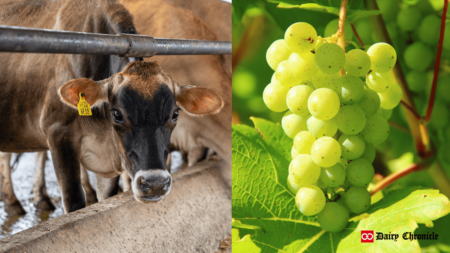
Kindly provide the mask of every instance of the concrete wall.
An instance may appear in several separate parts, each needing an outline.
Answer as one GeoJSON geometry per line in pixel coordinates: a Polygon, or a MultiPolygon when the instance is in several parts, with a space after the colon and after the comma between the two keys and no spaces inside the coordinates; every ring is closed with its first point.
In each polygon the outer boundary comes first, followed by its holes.
{"type": "Polygon", "coordinates": [[[173,184],[171,192],[161,202],[153,204],[141,204],[134,200],[131,192],[121,194],[78,211],[51,220],[6,238],[0,240],[0,252],[110,252],[214,252],[218,250],[220,241],[224,239],[231,230],[231,168],[222,161],[210,161],[202,162],[192,168],[184,168],[173,174],[173,184]]]}

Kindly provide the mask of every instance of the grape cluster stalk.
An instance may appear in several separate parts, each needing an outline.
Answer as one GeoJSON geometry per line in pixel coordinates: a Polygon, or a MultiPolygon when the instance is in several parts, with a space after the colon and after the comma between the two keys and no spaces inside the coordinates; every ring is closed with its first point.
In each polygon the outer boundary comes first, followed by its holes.
{"type": "Polygon", "coordinates": [[[263,100],[269,109],[276,112],[286,112],[283,117],[281,123],[286,135],[293,139],[292,155],[287,182],[288,189],[296,195],[295,202],[301,213],[308,216],[317,216],[320,225],[325,231],[338,232],[346,227],[350,213],[360,214],[368,210],[371,200],[367,187],[374,175],[375,146],[387,140],[390,130],[388,120],[392,113],[392,109],[400,103],[402,96],[402,89],[394,80],[390,71],[398,60],[395,49],[387,43],[375,43],[368,50],[354,49],[346,53],[336,43],[338,39],[335,33],[323,38],[319,36],[313,26],[304,22],[293,23],[286,31],[284,39],[276,40],[267,51],[266,58],[270,67],[275,71],[269,84],[263,92],[263,100]]]}

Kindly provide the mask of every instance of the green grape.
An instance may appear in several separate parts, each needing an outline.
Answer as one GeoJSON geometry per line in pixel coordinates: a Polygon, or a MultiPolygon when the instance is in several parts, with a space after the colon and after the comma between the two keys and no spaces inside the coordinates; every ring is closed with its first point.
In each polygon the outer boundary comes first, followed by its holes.
{"type": "Polygon", "coordinates": [[[443,48],[449,50],[450,50],[450,26],[448,25],[447,24],[444,30],[444,35],[443,48]]]}
{"type": "Polygon", "coordinates": [[[288,60],[289,62],[289,67],[291,72],[294,76],[295,77],[300,80],[307,80],[313,77],[318,71],[318,69],[315,63],[315,55],[310,52],[306,52],[302,54],[293,53],[290,55],[288,60]]]}
{"type": "Polygon", "coordinates": [[[347,207],[352,213],[359,214],[364,212],[368,210],[370,206],[371,202],[371,197],[369,192],[364,188],[360,187],[356,187],[354,186],[349,189],[346,193],[344,197],[344,202],[347,207]]]}
{"type": "Polygon", "coordinates": [[[341,185],[344,181],[346,176],[345,168],[339,163],[336,163],[336,164],[330,167],[326,168],[321,168],[320,178],[325,185],[329,187],[337,187],[341,185]]]}
{"type": "MultiPolygon", "coordinates": [[[[397,29],[397,25],[395,21],[390,21],[392,22],[387,22],[386,25],[387,31],[391,39],[395,39],[398,34],[397,29]]],[[[378,41],[376,34],[377,33],[372,33],[372,40],[374,41],[378,41]]]]}
{"type": "Polygon", "coordinates": [[[311,94],[311,93],[315,90],[310,87],[305,85],[299,85],[290,89],[288,93],[287,94],[286,100],[287,106],[291,112],[298,115],[303,117],[307,117],[309,115],[308,104],[308,99],[311,94]]]}
{"type": "Polygon", "coordinates": [[[300,54],[310,51],[314,48],[316,39],[317,37],[317,33],[313,26],[307,23],[303,22],[299,22],[291,25],[286,31],[284,37],[286,43],[289,48],[293,51],[300,54]]]}
{"type": "Polygon", "coordinates": [[[365,145],[365,149],[363,155],[360,157],[367,160],[371,163],[373,163],[375,159],[376,153],[375,148],[373,144],[366,143],[365,145]]]}
{"type": "Polygon", "coordinates": [[[349,180],[345,179],[343,185],[341,186],[345,189],[343,190],[348,190],[351,186],[351,184],[347,181],[349,180]]]}
{"type": "Polygon", "coordinates": [[[447,164],[447,166],[450,162],[450,157],[449,153],[450,147],[450,142],[447,141],[447,142],[442,143],[439,148],[438,154],[438,158],[443,164],[447,164]]]}
{"type": "Polygon", "coordinates": [[[450,126],[447,126],[444,130],[444,137],[446,141],[450,140],[450,126]]]}
{"type": "Polygon", "coordinates": [[[277,67],[275,74],[275,77],[279,83],[280,84],[286,87],[290,88],[295,86],[299,84],[299,80],[296,78],[294,76],[291,72],[289,68],[289,62],[290,61],[287,60],[280,62],[277,67]]]}
{"type": "MultiPolygon", "coordinates": [[[[337,32],[338,28],[339,19],[334,19],[329,22],[325,28],[324,33],[324,37],[329,37],[337,32]]],[[[345,21],[344,30],[344,36],[345,40],[352,40],[353,36],[353,32],[351,26],[346,22],[345,21]]]]}
{"type": "Polygon", "coordinates": [[[284,40],[280,39],[273,42],[268,49],[266,54],[266,58],[269,65],[275,71],[279,63],[288,59],[292,52],[286,44],[284,40]]]}
{"type": "Polygon", "coordinates": [[[311,186],[302,187],[297,193],[295,198],[296,204],[302,214],[309,216],[315,215],[322,211],[325,205],[326,201],[325,195],[322,190],[318,187],[314,185],[309,185],[311,186]]]}
{"type": "MultiPolygon", "coordinates": [[[[335,203],[339,204],[341,206],[346,210],[349,215],[350,213],[350,212],[346,206],[345,203],[344,199],[345,193],[346,192],[342,191],[340,192],[339,193],[340,197],[335,203]]],[[[344,189],[347,187],[343,187],[344,189]]],[[[344,182],[345,184],[345,181],[344,182]]]]}
{"type": "Polygon", "coordinates": [[[320,88],[312,92],[308,100],[308,108],[311,115],[319,119],[324,120],[328,120],[334,117],[338,113],[340,105],[339,97],[333,90],[326,88],[320,88]]]}
{"type": "Polygon", "coordinates": [[[437,85],[436,95],[441,99],[447,103],[450,103],[450,77],[449,75],[445,75],[443,76],[439,76],[438,80],[437,85]]]}
{"type": "Polygon", "coordinates": [[[287,181],[287,185],[289,190],[294,194],[296,194],[301,187],[299,184],[298,185],[295,179],[292,175],[289,175],[287,181]]]}
{"type": "Polygon", "coordinates": [[[269,109],[276,112],[280,112],[284,111],[288,109],[286,102],[286,97],[289,90],[289,88],[280,85],[276,83],[271,83],[265,87],[263,94],[263,98],[264,102],[269,109]]]}
{"type": "Polygon", "coordinates": [[[360,37],[364,44],[364,45],[373,44],[372,38],[373,30],[369,20],[367,19],[369,18],[359,18],[355,23],[355,27],[360,37]]]}
{"type": "Polygon", "coordinates": [[[313,84],[311,79],[307,79],[309,80],[305,80],[301,81],[300,85],[305,85],[310,87],[314,90],[316,89],[313,84]]]}
{"type": "Polygon", "coordinates": [[[406,78],[407,83],[410,90],[417,92],[421,92],[425,90],[428,82],[426,74],[424,72],[416,71],[411,71],[407,73],[406,78]]]}
{"type": "Polygon", "coordinates": [[[306,154],[310,155],[311,153],[311,149],[312,145],[316,140],[316,138],[308,131],[301,131],[295,136],[294,141],[294,146],[298,153],[301,154],[306,154]]]}
{"type": "Polygon", "coordinates": [[[399,10],[400,10],[399,3],[399,1],[397,0],[377,0],[377,3],[382,16],[384,21],[387,22],[395,19],[399,10]]]}
{"type": "Polygon", "coordinates": [[[343,206],[335,202],[328,202],[323,209],[318,215],[318,221],[322,229],[328,232],[339,232],[343,230],[347,226],[349,217],[349,213],[347,209],[343,206]]]}
{"type": "Polygon", "coordinates": [[[344,134],[339,137],[338,141],[341,146],[342,153],[342,157],[347,159],[350,160],[354,160],[362,156],[364,152],[365,148],[365,143],[361,138],[356,135],[350,135],[344,134]]]}
{"type": "Polygon", "coordinates": [[[387,109],[379,108],[377,112],[376,111],[376,115],[378,115],[385,119],[385,120],[389,120],[391,116],[393,111],[392,109],[388,109],[387,111],[387,109]]]}
{"type": "Polygon", "coordinates": [[[363,110],[359,106],[355,105],[346,105],[341,107],[338,113],[335,118],[335,121],[337,125],[339,130],[345,134],[351,135],[355,135],[362,131],[366,124],[366,117],[363,110]]]}
{"type": "Polygon", "coordinates": [[[357,103],[355,104],[357,105],[363,110],[366,116],[368,116],[372,115],[376,113],[380,107],[380,99],[378,95],[374,90],[370,89],[364,89],[364,95],[361,100],[357,103]]]}
{"type": "Polygon", "coordinates": [[[320,189],[324,189],[328,188],[322,181],[320,178],[316,181],[317,182],[312,185],[314,185],[320,188],[320,189]]]}
{"type": "MultiPolygon", "coordinates": [[[[388,22],[386,25],[387,30],[390,37],[394,39],[395,38],[396,38],[398,34],[397,29],[398,31],[397,27],[397,23],[394,21],[390,21],[392,22],[388,22]]],[[[375,33],[374,34],[375,36],[375,33]]]]}
{"type": "Polygon", "coordinates": [[[333,119],[324,121],[312,116],[308,118],[307,123],[307,127],[309,131],[314,137],[319,138],[324,136],[328,136],[331,137],[335,135],[338,129],[337,125],[333,119]]]}
{"type": "Polygon", "coordinates": [[[297,184],[304,186],[310,185],[317,181],[320,175],[320,167],[314,163],[310,155],[300,154],[294,158],[291,162],[289,166],[289,174],[293,176],[297,184]]]}
{"type": "Polygon", "coordinates": [[[330,137],[321,137],[316,140],[313,145],[311,149],[311,157],[314,162],[318,165],[322,167],[330,167],[334,165],[338,162],[341,155],[341,148],[338,142],[334,139],[330,137]]]}
{"type": "Polygon", "coordinates": [[[363,186],[367,186],[372,180],[375,174],[374,169],[372,165],[369,161],[364,158],[359,158],[349,163],[346,170],[346,177],[349,182],[354,186],[363,187],[363,186]]]}
{"type": "Polygon", "coordinates": [[[312,78],[312,82],[315,88],[327,88],[333,90],[335,89],[335,84],[339,78],[340,76],[341,75],[334,74],[328,75],[330,74],[326,74],[320,71],[318,71],[318,73],[312,78]]]}
{"type": "Polygon", "coordinates": [[[420,11],[417,7],[411,6],[398,11],[400,12],[397,15],[397,23],[400,29],[404,31],[411,31],[417,28],[419,25],[422,19],[422,15],[420,11]]]}
{"type": "Polygon", "coordinates": [[[300,155],[298,154],[300,153],[296,150],[294,146],[292,146],[291,151],[291,156],[293,160],[296,156],[300,155]]]}
{"type": "Polygon", "coordinates": [[[408,46],[405,50],[404,54],[404,58],[406,65],[410,68],[414,70],[421,71],[423,71],[429,67],[433,60],[433,51],[424,43],[419,41],[412,44],[408,46]]]}
{"type": "Polygon", "coordinates": [[[336,84],[335,91],[339,97],[341,102],[344,104],[352,104],[356,103],[361,100],[364,94],[364,86],[362,80],[357,77],[349,75],[344,75],[338,79],[338,81],[336,84]]]}
{"type": "Polygon", "coordinates": [[[436,129],[440,129],[448,125],[450,116],[447,108],[444,104],[439,101],[435,101],[434,105],[430,122],[431,126],[432,126],[436,129]]]}
{"type": "Polygon", "coordinates": [[[372,72],[367,76],[366,81],[366,85],[371,89],[379,93],[385,92],[394,81],[393,78],[392,74],[390,72],[382,73],[372,72]]]}
{"type": "Polygon", "coordinates": [[[438,42],[440,30],[441,20],[434,13],[423,18],[421,23],[418,29],[420,40],[430,45],[436,45],[438,42]]]}
{"type": "Polygon", "coordinates": [[[380,107],[384,109],[392,109],[397,106],[400,102],[402,97],[402,90],[398,84],[394,83],[392,83],[389,87],[387,91],[378,94],[380,99],[380,107]]]}
{"type": "Polygon", "coordinates": [[[349,160],[341,157],[338,162],[340,164],[345,168],[347,168],[348,164],[349,164],[349,160]]]}
{"type": "Polygon", "coordinates": [[[347,74],[359,77],[364,76],[370,71],[371,67],[371,60],[367,53],[364,51],[360,49],[353,49],[346,54],[346,62],[344,67],[347,73],[347,74]]]}
{"type": "Polygon", "coordinates": [[[319,69],[324,73],[329,74],[333,74],[338,72],[344,67],[346,59],[345,53],[341,47],[336,44],[332,43],[326,43],[318,48],[315,53],[315,61],[319,69]]]}
{"type": "Polygon", "coordinates": [[[289,111],[287,111],[284,115],[282,119],[282,127],[285,132],[287,136],[293,139],[298,132],[303,131],[307,131],[307,129],[306,122],[307,118],[304,118],[295,114],[293,114],[289,111]]]}
{"type": "Polygon", "coordinates": [[[412,0],[412,3],[421,10],[422,14],[425,15],[435,14],[435,11],[433,7],[430,3],[430,1],[426,0],[420,0],[417,2],[416,0],[412,0]]]}
{"type": "Polygon", "coordinates": [[[368,117],[367,116],[366,125],[364,128],[361,132],[361,136],[363,137],[365,141],[371,144],[380,144],[386,140],[389,135],[390,129],[389,131],[389,126],[386,120],[378,115],[376,114],[368,117]]]}
{"type": "Polygon", "coordinates": [[[382,73],[390,71],[394,66],[396,62],[397,58],[397,55],[395,49],[390,45],[386,43],[381,42],[379,43],[374,44],[368,49],[367,53],[369,56],[371,60],[371,68],[373,72],[377,72],[382,73]]]}

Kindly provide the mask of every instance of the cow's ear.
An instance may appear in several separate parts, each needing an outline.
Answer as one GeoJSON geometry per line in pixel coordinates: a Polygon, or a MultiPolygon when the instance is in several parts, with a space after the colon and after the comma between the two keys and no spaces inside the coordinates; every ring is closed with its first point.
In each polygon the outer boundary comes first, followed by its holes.
{"type": "Polygon", "coordinates": [[[79,101],[79,93],[85,93],[85,99],[91,106],[101,99],[105,99],[100,85],[93,81],[89,79],[85,78],[78,78],[80,79],[75,79],[68,82],[61,86],[59,90],[59,94],[62,102],[76,109],[79,101]]]}
{"type": "Polygon", "coordinates": [[[203,87],[187,86],[179,86],[179,89],[177,93],[176,100],[177,104],[182,110],[186,112],[191,116],[204,116],[219,113],[224,105],[224,103],[221,97],[211,90],[203,87]]]}

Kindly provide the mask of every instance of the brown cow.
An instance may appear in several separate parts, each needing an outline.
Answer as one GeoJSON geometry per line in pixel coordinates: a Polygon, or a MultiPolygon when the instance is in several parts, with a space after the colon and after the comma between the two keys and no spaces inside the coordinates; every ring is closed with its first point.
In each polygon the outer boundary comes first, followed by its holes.
{"type": "MultiPolygon", "coordinates": [[[[66,213],[85,207],[85,201],[80,179],[80,164],[99,175],[113,179],[97,177],[100,200],[109,196],[117,190],[117,177],[124,167],[133,180],[132,188],[136,199],[145,203],[159,200],[170,191],[171,178],[166,168],[165,160],[168,154],[170,135],[176,124],[179,109],[191,116],[201,116],[218,113],[224,104],[221,98],[213,92],[205,88],[180,85],[165,73],[156,62],[131,62],[120,72],[116,74],[129,60],[114,56],[20,54],[0,53],[2,79],[0,85],[2,89],[0,109],[2,120],[0,127],[0,150],[6,152],[24,152],[50,149],[66,213]],[[76,107],[83,96],[92,108],[92,116],[79,116],[76,107]],[[81,77],[90,77],[96,81],[81,77]]],[[[131,15],[116,1],[100,0],[86,0],[81,3],[73,1],[3,1],[3,8],[0,12],[0,24],[62,30],[102,33],[135,33],[131,15]]]]}
{"type": "MultiPolygon", "coordinates": [[[[172,3],[189,10],[193,12],[197,16],[205,22],[214,32],[217,36],[218,40],[225,41],[232,41],[232,24],[231,26],[232,7],[231,3],[226,2],[219,0],[188,0],[190,1],[182,0],[166,0],[164,1],[172,3]]],[[[226,55],[224,56],[227,67],[231,74],[231,55],[226,55]]]]}
{"type": "MultiPolygon", "coordinates": [[[[152,58],[160,63],[162,67],[170,73],[172,77],[184,84],[206,87],[214,91],[224,99],[225,105],[219,114],[204,119],[192,118],[181,114],[178,125],[172,134],[171,143],[175,148],[188,153],[188,162],[191,166],[205,154],[201,151],[206,147],[213,149],[231,165],[231,76],[225,65],[223,55],[208,55],[198,56],[192,55],[190,56],[157,56],[152,58]]],[[[124,5],[134,17],[136,29],[141,35],[150,35],[156,37],[209,40],[217,40],[215,33],[199,18],[190,11],[173,4],[161,0],[149,1],[134,1],[123,1],[124,5]]],[[[227,19],[232,18],[228,15],[227,19]]]]}

